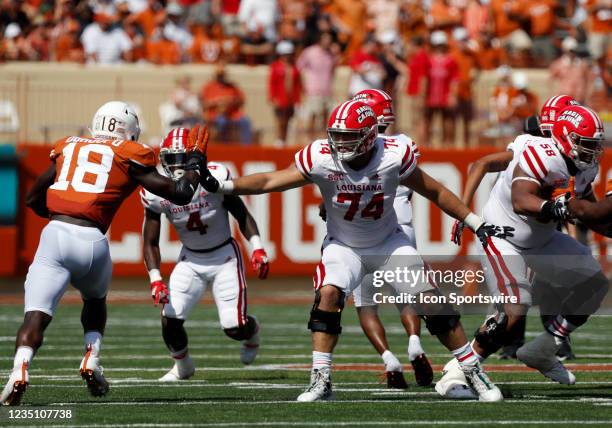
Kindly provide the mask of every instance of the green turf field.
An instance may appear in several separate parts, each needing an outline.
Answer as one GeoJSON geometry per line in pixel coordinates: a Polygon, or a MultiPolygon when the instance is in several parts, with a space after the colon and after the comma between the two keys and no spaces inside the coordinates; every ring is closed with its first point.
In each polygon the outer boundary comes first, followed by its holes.
{"type": "MultiPolygon", "coordinates": [[[[262,322],[262,347],[254,365],[246,368],[239,363],[239,344],[225,337],[218,325],[214,306],[198,307],[187,325],[191,352],[197,365],[196,377],[180,384],[160,385],[156,380],[170,368],[172,363],[162,342],[158,325],[159,310],[150,305],[110,305],[108,326],[102,352],[102,362],[111,385],[110,393],[102,399],[91,398],[77,373],[82,353],[82,338],[78,305],[61,306],[30,372],[31,384],[24,398],[24,405],[53,405],[72,406],[77,416],[67,424],[85,427],[122,425],[172,427],[203,426],[223,427],[256,426],[294,427],[333,426],[423,426],[500,425],[559,426],[586,425],[612,426],[612,371],[576,371],[579,384],[569,387],[550,383],[536,372],[491,372],[492,379],[500,385],[507,399],[504,403],[455,402],[442,400],[433,389],[416,387],[411,373],[406,373],[411,386],[406,392],[388,390],[378,381],[383,366],[358,327],[353,307],[347,307],[344,319],[345,329],[335,353],[334,362],[344,368],[351,364],[372,364],[374,370],[335,370],[333,379],[337,401],[321,403],[295,403],[295,399],[305,386],[309,375],[307,369],[293,367],[310,363],[310,337],[306,327],[309,305],[252,305],[251,310],[262,322]]],[[[574,337],[574,345],[579,358],[575,363],[612,363],[612,317],[596,317],[574,337]]],[[[21,320],[22,305],[0,305],[0,371],[3,385],[12,363],[14,334],[21,320]]],[[[391,308],[382,311],[392,349],[406,364],[405,346],[406,340],[391,308]]],[[[423,344],[434,364],[444,364],[449,358],[437,341],[426,335],[423,344]]],[[[62,421],[23,421],[23,425],[55,427],[62,421]]],[[[481,316],[463,318],[470,333],[481,320],[481,316]]],[[[531,317],[528,329],[531,338],[540,328],[536,317],[531,317]]],[[[493,358],[487,363],[489,368],[506,362],[493,358]]],[[[0,418],[0,425],[19,425],[15,422],[0,418]]],[[[6,419],[6,407],[0,414],[6,419]]]]}

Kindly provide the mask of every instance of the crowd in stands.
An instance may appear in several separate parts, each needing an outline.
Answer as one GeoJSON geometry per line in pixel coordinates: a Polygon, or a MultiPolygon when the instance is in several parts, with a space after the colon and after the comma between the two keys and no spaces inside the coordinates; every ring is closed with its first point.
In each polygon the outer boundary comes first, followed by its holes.
{"type": "MultiPolygon", "coordinates": [[[[470,141],[470,123],[473,119],[472,84],[480,70],[498,70],[500,82],[491,99],[492,115],[501,120],[515,122],[537,105],[523,75],[511,77],[508,67],[549,67],[551,79],[558,81],[559,90],[585,102],[597,91],[610,97],[612,62],[612,0],[167,0],[16,0],[0,0],[0,29],[4,36],[0,45],[0,61],[64,61],[107,64],[146,62],[156,64],[205,63],[270,64],[269,96],[277,117],[279,142],[286,140],[288,124],[298,105],[310,132],[316,132],[331,106],[331,91],[335,65],[344,64],[352,68],[348,96],[367,87],[381,88],[394,95],[398,95],[397,80],[402,74],[407,77],[406,94],[412,98],[411,108],[420,113],[413,115],[422,141],[428,141],[432,122],[439,116],[444,124],[443,140],[448,144],[454,139],[455,123],[463,123],[463,141],[470,141]]],[[[244,96],[241,92],[230,105],[219,106],[209,99],[202,106],[206,120],[213,120],[222,130],[230,122],[239,124],[240,140],[253,137],[241,111],[244,96]]],[[[198,101],[225,92],[221,65],[208,91],[198,101]]]]}

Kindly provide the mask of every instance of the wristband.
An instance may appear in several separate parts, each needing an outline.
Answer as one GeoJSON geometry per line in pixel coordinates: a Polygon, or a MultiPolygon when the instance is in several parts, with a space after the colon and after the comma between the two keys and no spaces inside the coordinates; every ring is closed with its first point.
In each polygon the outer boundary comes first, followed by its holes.
{"type": "Polygon", "coordinates": [[[216,193],[226,194],[230,194],[233,192],[234,188],[234,184],[233,180],[225,180],[219,182],[219,188],[216,193]]]}
{"type": "Polygon", "coordinates": [[[158,281],[162,281],[162,279],[163,279],[159,270],[160,269],[152,269],[148,271],[148,273],[150,278],[150,282],[152,283],[158,281]]]}
{"type": "Polygon", "coordinates": [[[476,232],[484,223],[483,219],[471,212],[464,218],[463,222],[474,232],[476,232]]]}
{"type": "Polygon", "coordinates": [[[262,241],[259,235],[253,235],[249,241],[253,252],[254,251],[259,249],[263,249],[262,241]]]}

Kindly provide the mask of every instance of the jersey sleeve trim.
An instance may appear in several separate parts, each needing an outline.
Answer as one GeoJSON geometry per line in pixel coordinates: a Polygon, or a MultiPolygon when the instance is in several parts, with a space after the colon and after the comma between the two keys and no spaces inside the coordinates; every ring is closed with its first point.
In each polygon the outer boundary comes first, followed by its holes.
{"type": "Polygon", "coordinates": [[[306,147],[300,150],[296,155],[296,161],[297,159],[296,165],[299,171],[304,175],[309,178],[311,177],[311,172],[313,167],[312,154],[312,143],[306,147]]]}
{"type": "Polygon", "coordinates": [[[516,177],[512,179],[512,183],[519,180],[529,181],[534,183],[538,185],[539,187],[541,184],[541,182],[535,179],[534,178],[521,176],[522,177],[516,177]]]}
{"type": "Polygon", "coordinates": [[[526,163],[530,170],[525,172],[531,172],[538,180],[543,181],[546,176],[548,172],[545,167],[534,148],[532,146],[528,146],[526,150],[523,151],[522,155],[526,163]]]}
{"type": "Polygon", "coordinates": [[[408,146],[406,146],[406,151],[402,159],[400,171],[400,176],[404,175],[414,163],[415,157],[414,151],[408,146]]]}

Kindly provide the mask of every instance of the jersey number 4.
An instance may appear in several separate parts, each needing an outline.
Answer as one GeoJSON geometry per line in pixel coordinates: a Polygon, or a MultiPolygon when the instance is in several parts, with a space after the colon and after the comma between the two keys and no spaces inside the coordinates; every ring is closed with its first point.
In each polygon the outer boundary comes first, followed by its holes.
{"type": "Polygon", "coordinates": [[[57,190],[68,190],[70,185],[76,192],[93,193],[103,193],[105,189],[113,162],[114,153],[111,147],[99,144],[93,144],[82,146],[75,153],[76,143],[70,143],[64,147],[62,151],[63,159],[61,170],[55,183],[50,188],[57,190]],[[72,168],[73,159],[76,155],[76,167],[72,168]]]}
{"type": "MultiPolygon", "coordinates": [[[[376,193],[365,207],[361,210],[361,217],[366,218],[370,217],[376,220],[382,217],[384,208],[384,193],[376,193]]],[[[349,221],[353,220],[359,208],[359,204],[363,193],[339,193],[337,196],[337,202],[342,203],[350,201],[349,207],[344,217],[345,220],[349,221]]]]}
{"type": "Polygon", "coordinates": [[[199,212],[191,212],[186,227],[190,231],[198,231],[202,235],[206,233],[208,225],[204,225],[201,220],[199,212]]]}

